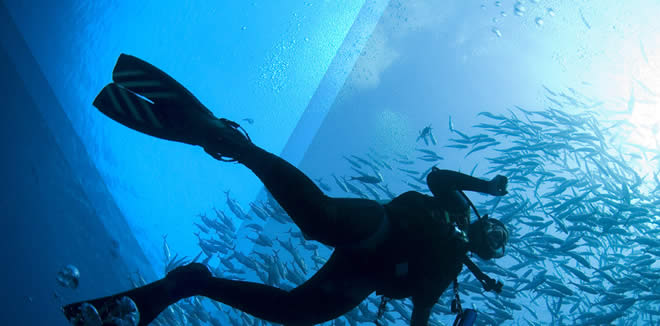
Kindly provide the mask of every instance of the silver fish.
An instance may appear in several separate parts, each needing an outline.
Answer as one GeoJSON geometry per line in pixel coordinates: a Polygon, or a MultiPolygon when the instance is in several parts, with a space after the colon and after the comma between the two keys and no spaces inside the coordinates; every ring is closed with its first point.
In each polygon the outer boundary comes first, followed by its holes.
{"type": "Polygon", "coordinates": [[[166,240],[167,234],[163,235],[163,252],[165,261],[169,261],[171,256],[171,252],[168,244],[166,240]]]}

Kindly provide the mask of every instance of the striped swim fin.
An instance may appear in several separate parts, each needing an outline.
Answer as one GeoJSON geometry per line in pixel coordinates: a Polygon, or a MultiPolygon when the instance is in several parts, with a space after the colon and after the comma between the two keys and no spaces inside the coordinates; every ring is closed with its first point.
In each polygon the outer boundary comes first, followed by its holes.
{"type": "Polygon", "coordinates": [[[128,127],[146,134],[165,139],[196,145],[200,145],[200,140],[194,138],[199,137],[196,133],[204,124],[216,117],[191,93],[171,77],[156,67],[140,59],[123,53],[119,58],[113,71],[113,83],[106,85],[93,102],[94,106],[107,116],[128,127]]]}

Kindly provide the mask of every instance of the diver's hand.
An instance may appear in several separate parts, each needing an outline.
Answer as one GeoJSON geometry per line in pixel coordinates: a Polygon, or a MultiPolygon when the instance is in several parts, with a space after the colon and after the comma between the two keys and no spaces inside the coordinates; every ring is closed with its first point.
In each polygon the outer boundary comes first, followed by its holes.
{"type": "Polygon", "coordinates": [[[506,176],[500,175],[498,175],[488,182],[488,186],[489,194],[496,196],[503,196],[507,194],[508,192],[506,189],[508,180],[506,176]]]}

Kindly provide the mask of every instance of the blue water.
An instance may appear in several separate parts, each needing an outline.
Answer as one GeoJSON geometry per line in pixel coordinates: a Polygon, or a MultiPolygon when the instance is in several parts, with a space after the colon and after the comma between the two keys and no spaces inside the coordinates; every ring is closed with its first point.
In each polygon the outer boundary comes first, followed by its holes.
{"type": "MultiPolygon", "coordinates": [[[[181,255],[194,256],[199,252],[193,222],[200,222],[196,215],[211,212],[213,207],[226,209],[225,190],[247,210],[249,203],[264,195],[262,184],[244,166],[216,162],[199,149],[146,136],[124,127],[98,113],[90,104],[100,89],[110,81],[112,68],[120,52],[135,55],[159,67],[184,85],[218,116],[233,120],[254,119],[254,124],[242,123],[256,144],[289,160],[314,179],[351,173],[341,155],[360,154],[374,147],[379,152],[415,153],[417,132],[430,123],[441,145],[450,137],[449,116],[457,129],[470,130],[479,111],[502,113],[515,105],[538,110],[548,104],[542,84],[552,89],[576,88],[595,97],[627,103],[635,79],[659,90],[660,23],[656,18],[660,10],[658,1],[485,1],[378,0],[308,1],[181,2],[177,1],[3,1],[14,22],[84,148],[77,154],[89,157],[123,216],[157,276],[163,273],[162,238],[165,234],[170,248],[181,255]]],[[[478,160],[464,157],[446,157],[441,167],[469,172],[478,160]]],[[[59,126],[47,118],[46,123],[56,136],[59,126]]],[[[400,183],[391,189],[398,194],[409,189],[400,183]]],[[[69,152],[64,157],[75,162],[77,153],[69,152]]],[[[113,221],[101,220],[110,229],[113,221]]],[[[264,226],[275,228],[275,221],[264,226]]]]}
{"type": "MultiPolygon", "coordinates": [[[[149,257],[160,253],[160,236],[167,233],[171,245],[185,252],[193,252],[192,223],[179,223],[222,202],[222,190],[229,190],[245,204],[255,197],[261,186],[246,169],[236,166],[225,166],[221,171],[215,161],[200,154],[201,150],[157,141],[121,127],[91,109],[91,102],[101,88],[110,81],[112,68],[120,52],[135,55],[156,65],[180,81],[218,115],[235,120],[252,117],[256,122],[249,135],[274,153],[280,153],[354,21],[364,2],[274,4],[264,3],[238,3],[229,6],[210,3],[201,5],[162,5],[161,1],[134,3],[101,2],[87,3],[72,1],[60,4],[16,2],[7,4],[32,51],[66,111],[67,115],[106,182],[119,206],[133,228],[149,257]]],[[[352,46],[361,47],[360,40],[352,46]]]]}

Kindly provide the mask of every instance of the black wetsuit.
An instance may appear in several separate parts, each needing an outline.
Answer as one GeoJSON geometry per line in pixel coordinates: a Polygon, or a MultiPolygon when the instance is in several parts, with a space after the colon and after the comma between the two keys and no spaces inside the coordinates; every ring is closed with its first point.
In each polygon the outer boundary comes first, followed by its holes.
{"type": "MultiPolygon", "coordinates": [[[[288,325],[308,325],[320,323],[336,318],[352,310],[374,291],[392,298],[413,297],[414,306],[412,325],[426,325],[432,306],[461,270],[463,256],[468,250],[451,236],[454,229],[452,222],[467,226],[468,206],[453,189],[459,189],[460,185],[448,185],[446,197],[442,200],[415,192],[404,193],[385,205],[366,199],[328,197],[302,172],[281,158],[255,146],[240,155],[238,159],[258,176],[272,195],[298,226],[308,237],[336,248],[329,260],[316,274],[303,284],[289,292],[262,284],[216,278],[199,294],[222,302],[261,319],[288,325]]],[[[451,172],[448,176],[448,182],[452,181],[451,172]]]]}
{"type": "Polygon", "coordinates": [[[468,189],[460,183],[483,181],[454,171],[446,171],[447,192],[440,199],[415,192],[406,192],[383,206],[374,200],[350,198],[332,198],[327,196],[302,172],[284,160],[252,144],[237,156],[238,160],[253,171],[307,237],[336,248],[327,263],[306,282],[290,291],[258,283],[215,278],[202,281],[192,278],[179,278],[174,283],[165,279],[125,293],[135,301],[141,313],[140,325],[146,325],[168,306],[183,298],[195,295],[202,295],[233,307],[261,319],[287,325],[313,325],[337,318],[353,309],[373,292],[392,298],[412,297],[414,305],[411,326],[426,325],[433,305],[461,271],[463,257],[467,251],[464,242],[458,241],[453,232],[455,223],[466,231],[468,211],[467,205],[455,190],[468,189]]]}

